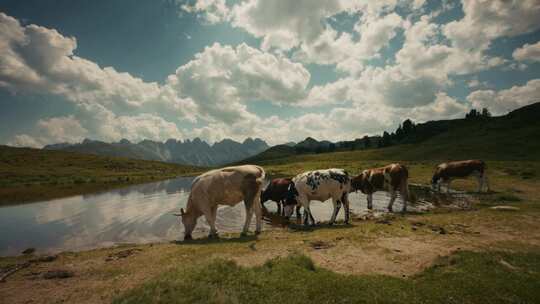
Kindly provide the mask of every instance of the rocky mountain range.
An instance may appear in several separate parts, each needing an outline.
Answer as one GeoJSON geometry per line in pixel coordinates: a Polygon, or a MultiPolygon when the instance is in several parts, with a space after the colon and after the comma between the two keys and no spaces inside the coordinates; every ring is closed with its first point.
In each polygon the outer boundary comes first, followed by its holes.
{"type": "Polygon", "coordinates": [[[230,139],[225,139],[211,145],[198,138],[191,140],[180,140],[170,139],[164,142],[160,142],[148,140],[144,140],[138,143],[133,143],[126,139],[111,143],[87,139],[80,143],[74,144],[63,143],[48,145],[43,148],[49,150],[59,150],[107,156],[124,157],[137,159],[152,160],[199,166],[215,166],[235,162],[255,155],[269,148],[266,142],[258,138],[248,138],[241,143],[230,139]]]}

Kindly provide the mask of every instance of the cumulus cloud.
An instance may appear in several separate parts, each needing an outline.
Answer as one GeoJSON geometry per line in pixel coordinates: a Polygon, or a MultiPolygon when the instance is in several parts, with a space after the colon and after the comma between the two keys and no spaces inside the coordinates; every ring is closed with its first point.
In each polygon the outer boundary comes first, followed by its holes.
{"type": "Polygon", "coordinates": [[[522,86],[514,86],[508,89],[498,91],[492,90],[480,90],[472,92],[467,96],[467,100],[471,103],[474,108],[487,108],[495,115],[505,114],[510,111],[520,107],[540,101],[540,79],[532,79],[522,86]]]}
{"type": "Polygon", "coordinates": [[[181,9],[189,13],[194,13],[207,22],[213,24],[229,20],[230,14],[230,10],[227,6],[225,0],[197,0],[193,2],[181,5],[181,9]]]}
{"type": "Polygon", "coordinates": [[[203,52],[196,54],[194,59],[177,69],[176,73],[168,78],[168,85],[177,91],[195,100],[200,113],[208,119],[231,123],[243,119],[255,119],[254,115],[248,112],[245,103],[255,100],[263,100],[279,104],[294,104],[305,96],[305,90],[310,78],[310,74],[301,64],[292,62],[285,57],[263,52],[257,49],[241,44],[234,48],[217,43],[205,48],[203,52]]]}
{"type": "Polygon", "coordinates": [[[325,18],[332,16],[342,10],[341,3],[337,0],[299,0],[293,1],[281,0],[273,1],[252,0],[242,2],[233,8],[233,15],[232,22],[233,26],[241,28],[253,35],[263,39],[263,46],[266,48],[275,47],[287,50],[303,42],[311,43],[321,35],[325,29],[321,21],[325,18]]]}
{"type": "Polygon", "coordinates": [[[444,28],[445,35],[452,41],[453,45],[461,49],[472,51],[475,50],[483,51],[489,48],[490,44],[495,38],[507,36],[510,37],[525,33],[532,32],[540,28],[540,24],[537,17],[540,16],[540,3],[536,0],[514,0],[510,1],[502,0],[487,1],[475,0],[463,0],[462,5],[465,16],[460,20],[450,22],[444,28]]]}
{"type": "Polygon", "coordinates": [[[534,44],[526,44],[521,47],[516,49],[513,53],[512,55],[515,60],[522,61],[540,61],[540,41],[534,44]]]}

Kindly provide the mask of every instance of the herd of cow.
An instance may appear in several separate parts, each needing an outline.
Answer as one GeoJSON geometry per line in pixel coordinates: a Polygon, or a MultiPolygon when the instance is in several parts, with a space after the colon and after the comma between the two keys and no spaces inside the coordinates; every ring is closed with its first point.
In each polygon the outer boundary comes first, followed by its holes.
{"type": "MultiPolygon", "coordinates": [[[[391,164],[383,167],[364,170],[357,176],[350,176],[344,169],[331,169],[308,171],[291,178],[281,178],[273,179],[263,191],[265,172],[262,167],[254,165],[235,166],[212,170],[199,176],[194,179],[185,211],[181,209],[181,217],[185,230],[185,240],[190,239],[199,217],[204,215],[210,227],[209,237],[217,237],[217,231],[215,225],[218,206],[223,205],[233,206],[244,200],[246,211],[246,216],[242,234],[246,234],[254,212],[256,216],[256,233],[260,233],[262,226],[262,212],[265,202],[269,200],[275,201],[278,205],[278,212],[287,218],[291,216],[296,206],[296,216],[300,218],[300,207],[304,208],[303,217],[304,225],[315,224],[310,208],[310,201],[315,200],[323,202],[331,199],[333,206],[333,211],[329,224],[334,223],[342,205],[345,213],[345,223],[349,223],[350,215],[348,195],[352,192],[360,191],[367,196],[367,208],[372,210],[373,202],[373,193],[377,191],[388,191],[390,195],[388,210],[393,212],[393,204],[399,193],[403,199],[403,205],[402,212],[406,212],[409,195],[408,182],[409,174],[407,168],[400,164],[391,164]]],[[[486,165],[482,160],[468,160],[439,164],[435,169],[431,183],[434,190],[440,191],[443,183],[448,190],[452,179],[463,178],[474,176],[478,179],[479,187],[479,193],[486,185],[489,192],[489,184],[485,173],[486,165]]]]}

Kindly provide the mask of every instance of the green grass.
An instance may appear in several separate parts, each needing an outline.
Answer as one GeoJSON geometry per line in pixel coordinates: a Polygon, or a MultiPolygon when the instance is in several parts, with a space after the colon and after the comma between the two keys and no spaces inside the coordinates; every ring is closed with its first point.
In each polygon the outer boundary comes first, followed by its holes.
{"type": "Polygon", "coordinates": [[[432,266],[421,273],[410,278],[399,278],[381,275],[342,275],[328,270],[315,267],[313,262],[306,256],[296,255],[270,260],[260,267],[248,268],[241,267],[230,261],[216,260],[206,265],[179,270],[173,270],[117,298],[113,303],[538,303],[540,299],[540,253],[472,252],[464,251],[441,259],[432,266]]]}
{"type": "Polygon", "coordinates": [[[76,194],[96,191],[107,188],[130,184],[170,178],[183,175],[195,175],[203,170],[200,168],[159,162],[113,157],[107,157],[59,151],[54,151],[0,146],[0,203],[13,203],[66,196],[76,194]]]}

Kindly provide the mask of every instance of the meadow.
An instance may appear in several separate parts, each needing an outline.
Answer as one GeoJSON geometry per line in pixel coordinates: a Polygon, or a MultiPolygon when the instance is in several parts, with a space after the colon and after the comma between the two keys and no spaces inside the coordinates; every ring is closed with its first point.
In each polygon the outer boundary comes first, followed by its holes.
{"type": "MultiPolygon", "coordinates": [[[[265,231],[258,236],[241,237],[237,234],[222,234],[218,240],[200,239],[189,242],[180,241],[164,244],[130,245],[79,252],[60,253],[55,261],[35,264],[12,275],[0,287],[0,296],[10,303],[24,303],[31,300],[37,303],[62,302],[94,303],[98,302],[133,303],[272,303],[277,301],[331,303],[533,303],[539,302],[540,262],[540,163],[532,155],[534,151],[528,150],[531,154],[520,159],[506,159],[500,155],[486,156],[492,192],[485,194],[473,194],[474,202],[471,211],[441,207],[424,214],[391,214],[382,219],[354,218],[351,225],[319,226],[312,229],[303,229],[293,226],[265,231]],[[40,277],[45,271],[63,268],[72,272],[74,277],[61,280],[45,280],[40,277]],[[501,205],[516,207],[516,211],[502,211],[489,208],[501,205]],[[124,258],[110,259],[125,252],[134,252],[124,258]]],[[[290,176],[309,169],[335,167],[342,167],[354,174],[365,168],[398,161],[408,165],[412,183],[428,184],[435,164],[449,155],[430,151],[429,147],[401,145],[382,149],[290,156],[257,162],[271,175],[290,176]]],[[[0,258],[0,267],[12,267],[34,257],[24,256],[0,258]]],[[[471,191],[476,190],[476,180],[470,179],[452,183],[456,189],[471,191]]],[[[446,153],[455,153],[448,144],[446,153]]],[[[182,173],[171,169],[171,174],[182,173]]]]}
{"type": "Polygon", "coordinates": [[[202,168],[152,161],[148,161],[114,157],[108,157],[59,151],[42,150],[26,148],[16,148],[5,146],[0,146],[0,205],[12,204],[57,198],[99,191],[128,185],[172,178],[178,176],[195,175],[201,172],[202,168]]]}

